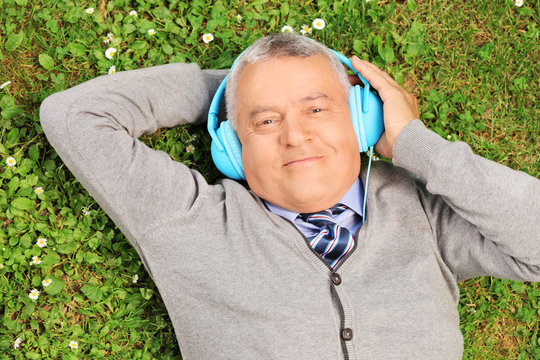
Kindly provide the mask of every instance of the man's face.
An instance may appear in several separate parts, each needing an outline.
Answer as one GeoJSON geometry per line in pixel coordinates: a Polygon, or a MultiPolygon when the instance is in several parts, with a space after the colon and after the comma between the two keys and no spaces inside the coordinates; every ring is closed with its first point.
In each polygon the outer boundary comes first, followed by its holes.
{"type": "Polygon", "coordinates": [[[300,212],[313,212],[328,208],[336,204],[348,190],[358,176],[360,168],[360,154],[349,111],[347,96],[328,60],[321,54],[305,58],[299,57],[273,58],[247,65],[239,75],[237,90],[237,131],[242,147],[242,157],[244,170],[248,184],[257,196],[289,210],[300,212]]]}

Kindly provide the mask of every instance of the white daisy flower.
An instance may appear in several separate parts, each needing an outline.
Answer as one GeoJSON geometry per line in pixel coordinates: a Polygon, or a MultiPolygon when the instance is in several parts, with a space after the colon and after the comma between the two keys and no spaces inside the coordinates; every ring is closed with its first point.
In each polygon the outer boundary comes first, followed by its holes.
{"type": "Polygon", "coordinates": [[[90,7],[91,8],[88,8],[84,11],[88,14],[93,14],[94,12],[94,8],[90,7]]]}
{"type": "Polygon", "coordinates": [[[516,6],[521,7],[524,3],[524,1],[522,0],[516,0],[515,3],[516,6]]]}
{"type": "Polygon", "coordinates": [[[82,211],[83,215],[87,216],[91,214],[90,213],[85,206],[84,208],[83,206],[82,211]]]}
{"type": "Polygon", "coordinates": [[[0,264],[0,270],[4,268],[4,264],[0,264]]]}
{"type": "Polygon", "coordinates": [[[42,281],[42,285],[45,287],[49,286],[52,282],[52,280],[50,279],[45,279],[42,281]]]}
{"type": "Polygon", "coordinates": [[[35,300],[39,298],[39,296],[40,292],[36,289],[34,289],[28,294],[29,298],[35,300]]]}
{"type": "Polygon", "coordinates": [[[35,257],[32,257],[32,262],[30,263],[35,264],[36,264],[36,265],[41,263],[41,259],[37,256],[33,256],[35,257]]]}
{"type": "Polygon", "coordinates": [[[318,18],[313,21],[313,27],[318,30],[320,30],[324,29],[325,25],[326,25],[324,20],[319,18],[318,18]]]}
{"type": "Polygon", "coordinates": [[[115,65],[113,65],[109,68],[108,73],[109,74],[114,74],[116,72],[116,68],[115,65]]]}
{"type": "Polygon", "coordinates": [[[15,349],[18,349],[19,348],[22,341],[22,340],[19,336],[15,341],[13,345],[14,350],[15,349]]]}
{"type": "Polygon", "coordinates": [[[12,167],[16,165],[16,162],[15,158],[11,157],[9,157],[6,159],[6,163],[8,167],[12,167]]]}
{"type": "Polygon", "coordinates": [[[149,29],[148,32],[149,35],[152,36],[155,34],[155,29],[149,29]]]}
{"type": "Polygon", "coordinates": [[[105,52],[105,56],[109,59],[112,59],[117,51],[117,49],[113,47],[109,47],[105,52]]]}
{"type": "Polygon", "coordinates": [[[202,36],[202,39],[204,43],[208,43],[214,40],[214,38],[213,34],[209,33],[207,33],[202,36]]]}
{"type": "Polygon", "coordinates": [[[191,153],[193,153],[194,152],[196,148],[194,146],[190,144],[190,146],[189,144],[186,148],[186,152],[191,153]]]}
{"type": "Polygon", "coordinates": [[[132,281],[134,284],[138,282],[139,276],[136,274],[132,276],[132,281]]]}
{"type": "Polygon", "coordinates": [[[47,246],[47,239],[45,238],[38,238],[37,242],[36,243],[37,246],[41,248],[43,248],[47,246]]]}
{"type": "Polygon", "coordinates": [[[11,81],[7,81],[5,82],[0,85],[0,89],[2,89],[7,86],[11,84],[11,81]]]}
{"type": "Polygon", "coordinates": [[[70,341],[69,343],[69,347],[73,349],[77,349],[78,347],[78,343],[75,341],[70,341]]]}
{"type": "Polygon", "coordinates": [[[104,43],[108,44],[109,43],[116,39],[116,38],[113,34],[109,32],[105,38],[103,38],[104,43]]]}
{"type": "Polygon", "coordinates": [[[312,30],[308,25],[302,25],[301,30],[301,34],[304,35],[309,34],[313,31],[312,30]]]}
{"type": "Polygon", "coordinates": [[[44,191],[42,187],[37,187],[34,191],[37,195],[42,194],[44,191]]]}
{"type": "Polygon", "coordinates": [[[132,9],[129,13],[130,17],[131,16],[137,17],[138,15],[137,11],[133,10],[132,9]]]}
{"type": "Polygon", "coordinates": [[[286,25],[281,28],[281,32],[285,33],[286,32],[293,33],[294,31],[292,27],[288,25],[286,25]]]}
{"type": "Polygon", "coordinates": [[[237,18],[238,22],[241,22],[242,18],[243,19],[241,15],[239,14],[238,13],[237,18]]]}

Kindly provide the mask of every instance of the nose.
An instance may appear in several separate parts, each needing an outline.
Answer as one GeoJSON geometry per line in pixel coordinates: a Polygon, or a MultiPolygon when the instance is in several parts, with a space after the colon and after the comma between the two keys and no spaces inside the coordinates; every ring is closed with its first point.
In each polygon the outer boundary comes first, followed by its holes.
{"type": "Polygon", "coordinates": [[[300,114],[294,114],[287,116],[284,122],[284,126],[282,127],[280,136],[282,145],[289,147],[294,147],[299,146],[311,140],[313,136],[312,125],[307,117],[300,114]]]}

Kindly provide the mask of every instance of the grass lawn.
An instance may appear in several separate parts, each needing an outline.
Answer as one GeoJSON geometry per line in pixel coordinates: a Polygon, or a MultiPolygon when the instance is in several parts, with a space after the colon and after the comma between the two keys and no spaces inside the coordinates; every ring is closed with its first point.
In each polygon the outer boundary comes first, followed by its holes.
{"type": "MultiPolygon", "coordinates": [[[[286,24],[299,33],[303,24],[312,28],[307,35],[347,55],[355,55],[381,66],[419,99],[421,118],[429,128],[452,141],[467,141],[477,154],[540,178],[539,113],[536,101],[539,92],[538,1],[492,0],[466,1],[435,0],[369,1],[308,0],[291,2],[268,0],[243,1],[115,0],[78,1],[64,0],[0,0],[0,225],[0,359],[179,359],[180,352],[164,306],[136,253],[108,217],[71,174],[47,142],[40,125],[38,108],[44,97],[100,75],[172,62],[195,62],[206,68],[227,68],[242,50],[260,36],[280,31],[286,24]],[[327,24],[322,30],[313,29],[312,22],[319,17],[327,24]],[[213,40],[206,44],[202,37],[213,33],[213,40]]],[[[540,289],[537,283],[523,283],[484,277],[462,283],[459,307],[466,359],[540,359],[540,289]]],[[[209,158],[209,138],[204,128],[185,126],[162,130],[142,140],[153,147],[167,152],[175,159],[201,171],[212,182],[219,176],[209,158]]]]}

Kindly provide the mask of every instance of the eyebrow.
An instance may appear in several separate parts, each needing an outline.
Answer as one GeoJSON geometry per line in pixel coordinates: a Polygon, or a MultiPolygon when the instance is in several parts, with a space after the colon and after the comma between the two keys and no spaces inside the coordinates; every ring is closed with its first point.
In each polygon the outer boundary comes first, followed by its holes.
{"type": "Polygon", "coordinates": [[[326,94],[320,93],[315,93],[315,94],[307,96],[301,99],[301,102],[307,102],[315,100],[321,98],[329,98],[326,94]]]}
{"type": "Polygon", "coordinates": [[[270,106],[257,106],[256,108],[252,110],[250,114],[250,118],[253,118],[255,115],[269,111],[275,110],[277,108],[270,106]]]}
{"type": "MultiPolygon", "coordinates": [[[[249,117],[252,118],[257,115],[268,111],[275,111],[277,107],[269,106],[258,106],[252,110],[249,117]]],[[[316,94],[309,95],[299,100],[304,103],[315,100],[321,98],[329,98],[326,94],[320,93],[314,93],[316,94]]]]}

